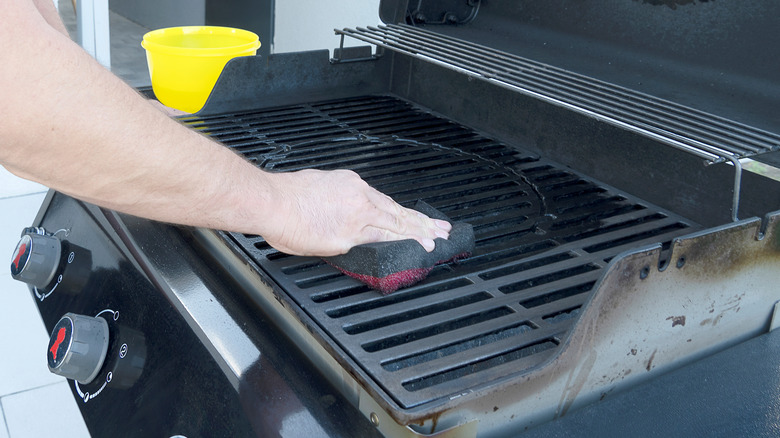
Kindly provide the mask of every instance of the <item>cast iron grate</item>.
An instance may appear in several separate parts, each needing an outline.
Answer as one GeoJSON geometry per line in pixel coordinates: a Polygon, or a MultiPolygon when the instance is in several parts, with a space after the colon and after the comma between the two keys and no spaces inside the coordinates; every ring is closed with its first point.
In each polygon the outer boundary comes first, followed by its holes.
{"type": "Polygon", "coordinates": [[[509,376],[520,375],[555,355],[573,326],[581,308],[610,260],[623,251],[659,241],[668,247],[672,238],[693,230],[697,225],[549,162],[519,148],[506,145],[392,96],[372,96],[185,120],[189,125],[211,136],[265,168],[282,172],[312,167],[322,169],[351,168],[368,182],[406,206],[420,198],[456,220],[473,224],[477,243],[471,258],[435,268],[424,282],[384,297],[315,258],[287,256],[270,248],[260,236],[230,234],[246,256],[285,291],[294,311],[307,314],[326,333],[324,341],[341,349],[387,394],[405,409],[443,398],[449,398],[509,376]]]}

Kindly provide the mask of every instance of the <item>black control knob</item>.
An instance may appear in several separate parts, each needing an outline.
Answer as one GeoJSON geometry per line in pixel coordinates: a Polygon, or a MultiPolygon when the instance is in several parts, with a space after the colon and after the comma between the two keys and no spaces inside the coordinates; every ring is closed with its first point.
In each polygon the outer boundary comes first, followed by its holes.
{"type": "Polygon", "coordinates": [[[106,320],[101,317],[93,317],[80,315],[72,313],[66,313],[55,326],[51,334],[47,352],[48,366],[51,372],[84,384],[91,382],[99,372],[106,358],[109,342],[109,328],[106,320]]]}
{"type": "Polygon", "coordinates": [[[13,278],[38,288],[43,288],[51,283],[55,276],[59,267],[62,248],[60,240],[52,235],[24,233],[15,249],[11,263],[11,273],[13,278]]]}

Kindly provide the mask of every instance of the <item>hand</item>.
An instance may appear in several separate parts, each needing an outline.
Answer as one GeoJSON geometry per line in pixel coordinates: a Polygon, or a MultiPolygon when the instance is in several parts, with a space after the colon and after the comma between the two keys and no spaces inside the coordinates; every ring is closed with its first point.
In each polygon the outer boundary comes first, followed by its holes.
{"type": "Polygon", "coordinates": [[[345,253],[353,246],[365,243],[409,239],[415,239],[429,252],[435,248],[434,238],[448,238],[451,225],[445,221],[431,219],[419,212],[402,207],[387,196],[372,188],[355,173],[347,170],[327,171],[303,170],[297,172],[268,174],[272,184],[275,214],[263,236],[270,245],[283,252],[296,255],[332,256],[345,253]]]}

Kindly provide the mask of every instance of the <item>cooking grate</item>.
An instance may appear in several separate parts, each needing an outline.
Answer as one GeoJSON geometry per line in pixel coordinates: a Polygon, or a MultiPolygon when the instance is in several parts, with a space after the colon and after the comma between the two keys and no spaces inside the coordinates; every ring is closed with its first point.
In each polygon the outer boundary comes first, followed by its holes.
{"type": "Polygon", "coordinates": [[[378,27],[336,30],[342,37],[349,36],[391,50],[403,53],[530,95],[624,128],[649,136],[713,162],[745,157],[780,150],[780,135],[765,131],[672,102],[484,46],[408,25],[383,25],[378,27]]]}
{"type": "Polygon", "coordinates": [[[372,96],[233,114],[183,119],[191,126],[211,136],[265,168],[278,171],[349,168],[359,173],[368,183],[408,206],[420,198],[455,220],[473,224],[477,244],[471,258],[436,267],[425,281],[387,296],[380,295],[315,258],[287,256],[269,247],[260,236],[230,234],[249,260],[284,290],[294,312],[307,315],[326,333],[323,341],[338,348],[372,380],[366,383],[390,396],[401,408],[410,408],[443,398],[449,398],[509,376],[519,376],[556,354],[572,327],[583,303],[610,260],[622,251],[661,241],[667,247],[673,237],[692,231],[697,225],[519,149],[499,142],[394,97],[372,96]]]}

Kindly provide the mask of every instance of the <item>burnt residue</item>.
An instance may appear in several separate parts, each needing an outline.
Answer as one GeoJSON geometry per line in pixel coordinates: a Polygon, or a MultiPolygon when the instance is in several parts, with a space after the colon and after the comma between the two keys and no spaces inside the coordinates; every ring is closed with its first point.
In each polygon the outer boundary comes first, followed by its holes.
{"type": "MultiPolygon", "coordinates": [[[[677,9],[678,6],[693,5],[700,3],[707,3],[709,0],[641,0],[642,3],[651,5],[656,6],[665,6],[671,9],[677,9]]],[[[634,0],[639,2],[640,0],[634,0]]]]}
{"type": "Polygon", "coordinates": [[[657,350],[658,349],[654,350],[649,359],[646,366],[646,370],[649,372],[652,368],[652,364],[654,359],[657,352],[657,350]]]}
{"type": "Polygon", "coordinates": [[[686,277],[698,281],[714,282],[724,278],[728,278],[743,271],[747,267],[759,264],[780,262],[780,250],[773,242],[780,229],[774,222],[766,225],[767,229],[766,234],[758,232],[762,222],[758,219],[753,219],[716,232],[709,233],[687,239],[682,239],[676,242],[673,249],[674,258],[683,259],[681,264],[686,277]],[[759,241],[760,236],[765,236],[759,241]]]}
{"type": "MultiPolygon", "coordinates": [[[[718,309],[719,313],[712,318],[706,318],[700,322],[700,326],[712,325],[713,327],[717,325],[724,316],[733,311],[734,313],[739,312],[741,305],[741,301],[745,296],[745,292],[741,293],[743,294],[735,295],[721,307],[718,309]]],[[[714,314],[715,310],[714,304],[710,310],[709,308],[709,314],[714,314]]]]}

